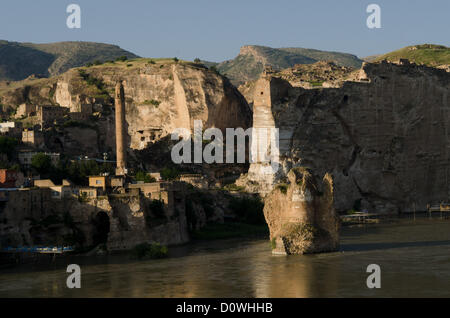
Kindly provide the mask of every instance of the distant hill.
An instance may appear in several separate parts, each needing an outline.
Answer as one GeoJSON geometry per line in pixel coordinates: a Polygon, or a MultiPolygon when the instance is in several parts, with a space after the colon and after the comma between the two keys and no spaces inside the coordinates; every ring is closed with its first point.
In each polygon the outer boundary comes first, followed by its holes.
{"type": "Polygon", "coordinates": [[[235,85],[239,85],[245,82],[257,79],[263,70],[265,66],[270,66],[276,70],[292,67],[296,64],[311,64],[320,61],[334,61],[337,65],[358,68],[362,65],[362,61],[354,55],[345,53],[321,51],[320,50],[300,48],[273,48],[262,46],[249,45],[242,47],[239,54],[235,59],[219,63],[216,67],[220,72],[228,77],[235,85]]]}
{"type": "Polygon", "coordinates": [[[450,64],[450,48],[442,45],[424,44],[420,45],[409,46],[386,54],[377,57],[374,61],[379,61],[383,60],[394,61],[401,59],[407,59],[417,64],[424,64],[424,65],[436,67],[450,64]]]}
{"type": "Polygon", "coordinates": [[[121,56],[126,56],[129,58],[136,58],[138,56],[115,45],[91,42],[60,42],[44,44],[23,43],[4,41],[0,40],[0,80],[22,80],[33,74],[45,76],[51,76],[60,74],[71,68],[85,65],[88,62],[112,60],[121,56]]]}
{"type": "Polygon", "coordinates": [[[372,62],[376,60],[381,56],[381,54],[377,54],[375,55],[368,56],[361,58],[361,59],[366,62],[372,62]]]}

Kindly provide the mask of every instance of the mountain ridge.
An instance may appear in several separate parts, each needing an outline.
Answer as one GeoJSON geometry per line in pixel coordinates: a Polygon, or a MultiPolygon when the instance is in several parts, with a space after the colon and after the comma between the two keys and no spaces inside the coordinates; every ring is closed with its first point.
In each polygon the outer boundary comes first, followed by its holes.
{"type": "Polygon", "coordinates": [[[356,68],[361,66],[363,61],[353,54],[328,51],[323,51],[314,49],[289,47],[285,48],[273,48],[265,46],[255,45],[245,45],[240,48],[240,51],[236,58],[222,62],[217,64],[216,67],[220,72],[228,77],[235,85],[239,85],[245,82],[257,79],[262,72],[265,66],[269,66],[277,70],[293,67],[296,64],[312,64],[319,61],[334,61],[337,65],[356,68]]]}
{"type": "Polygon", "coordinates": [[[63,73],[71,68],[85,65],[87,63],[91,63],[97,60],[102,62],[115,59],[121,56],[125,56],[129,58],[139,57],[131,52],[125,50],[116,45],[95,42],[75,41],[69,41],[37,44],[29,42],[16,42],[0,40],[0,80],[22,80],[34,74],[46,77],[58,75],[63,73]]]}

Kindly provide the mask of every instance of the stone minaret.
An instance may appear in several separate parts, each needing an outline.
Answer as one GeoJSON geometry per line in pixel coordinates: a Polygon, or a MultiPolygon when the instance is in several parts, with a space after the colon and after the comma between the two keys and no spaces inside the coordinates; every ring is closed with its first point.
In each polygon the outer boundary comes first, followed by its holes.
{"type": "Polygon", "coordinates": [[[118,82],[115,88],[115,116],[116,138],[116,161],[117,159],[116,168],[116,175],[125,175],[126,169],[126,154],[124,146],[124,140],[125,112],[125,104],[124,89],[122,83],[118,82]]]}

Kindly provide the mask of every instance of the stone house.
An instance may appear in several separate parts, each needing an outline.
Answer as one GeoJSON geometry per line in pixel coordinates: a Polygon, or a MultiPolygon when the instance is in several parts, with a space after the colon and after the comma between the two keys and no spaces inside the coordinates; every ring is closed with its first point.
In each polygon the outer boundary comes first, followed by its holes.
{"type": "Polygon", "coordinates": [[[104,191],[108,188],[112,188],[123,187],[124,185],[124,177],[122,176],[117,176],[101,175],[99,176],[89,176],[89,186],[91,187],[100,188],[104,191]]]}
{"type": "Polygon", "coordinates": [[[5,169],[0,169],[0,188],[13,188],[20,187],[24,182],[24,178],[23,173],[17,171],[5,169]]]}
{"type": "Polygon", "coordinates": [[[103,188],[102,189],[104,192],[108,186],[109,188],[110,183],[109,182],[109,177],[107,176],[89,176],[89,187],[99,188],[103,188]]]}
{"type": "Polygon", "coordinates": [[[4,123],[0,123],[0,134],[5,135],[7,135],[13,137],[19,137],[21,136],[22,128],[22,123],[18,122],[2,122],[4,123]]]}
{"type": "Polygon", "coordinates": [[[36,130],[32,128],[25,128],[22,132],[22,141],[24,144],[31,145],[37,147],[41,147],[44,143],[44,137],[43,132],[36,130]]]}
{"type": "Polygon", "coordinates": [[[73,194],[79,197],[85,197],[88,199],[94,199],[98,197],[98,190],[97,188],[89,187],[84,187],[80,188],[74,189],[73,194]]]}
{"type": "Polygon", "coordinates": [[[38,106],[37,110],[37,114],[39,122],[41,126],[41,128],[47,127],[52,125],[56,122],[60,122],[63,120],[64,116],[68,114],[68,109],[64,107],[52,106],[38,106]]]}
{"type": "Polygon", "coordinates": [[[150,199],[159,200],[163,202],[171,215],[177,210],[185,210],[185,197],[183,184],[180,182],[154,182],[152,183],[144,183],[128,184],[127,188],[128,191],[137,190],[145,196],[150,199]]]}
{"type": "Polygon", "coordinates": [[[14,117],[17,118],[35,116],[36,114],[36,105],[35,105],[28,103],[24,103],[20,105],[19,106],[14,117]]]}
{"type": "Polygon", "coordinates": [[[71,182],[67,180],[63,180],[62,184],[60,185],[56,185],[49,179],[45,179],[41,180],[34,180],[34,185],[35,187],[44,188],[49,188],[51,191],[51,199],[60,199],[67,198],[71,197],[73,193],[72,186],[71,182]]]}

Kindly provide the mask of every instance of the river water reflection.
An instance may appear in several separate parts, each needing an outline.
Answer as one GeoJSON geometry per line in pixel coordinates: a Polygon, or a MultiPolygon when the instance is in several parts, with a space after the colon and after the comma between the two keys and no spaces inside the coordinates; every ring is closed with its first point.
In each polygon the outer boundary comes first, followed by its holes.
{"type": "Polygon", "coordinates": [[[340,252],[299,256],[272,256],[268,239],[228,240],[195,243],[184,246],[171,248],[171,257],[163,260],[138,261],[131,260],[125,255],[113,255],[102,257],[72,257],[59,260],[54,264],[28,265],[0,271],[0,297],[450,297],[450,220],[422,219],[417,221],[403,220],[394,223],[343,228],[340,252]],[[66,284],[66,265],[73,263],[81,265],[81,289],[67,289],[66,284]],[[381,289],[370,289],[366,288],[367,266],[373,263],[381,265],[381,289]]]}

